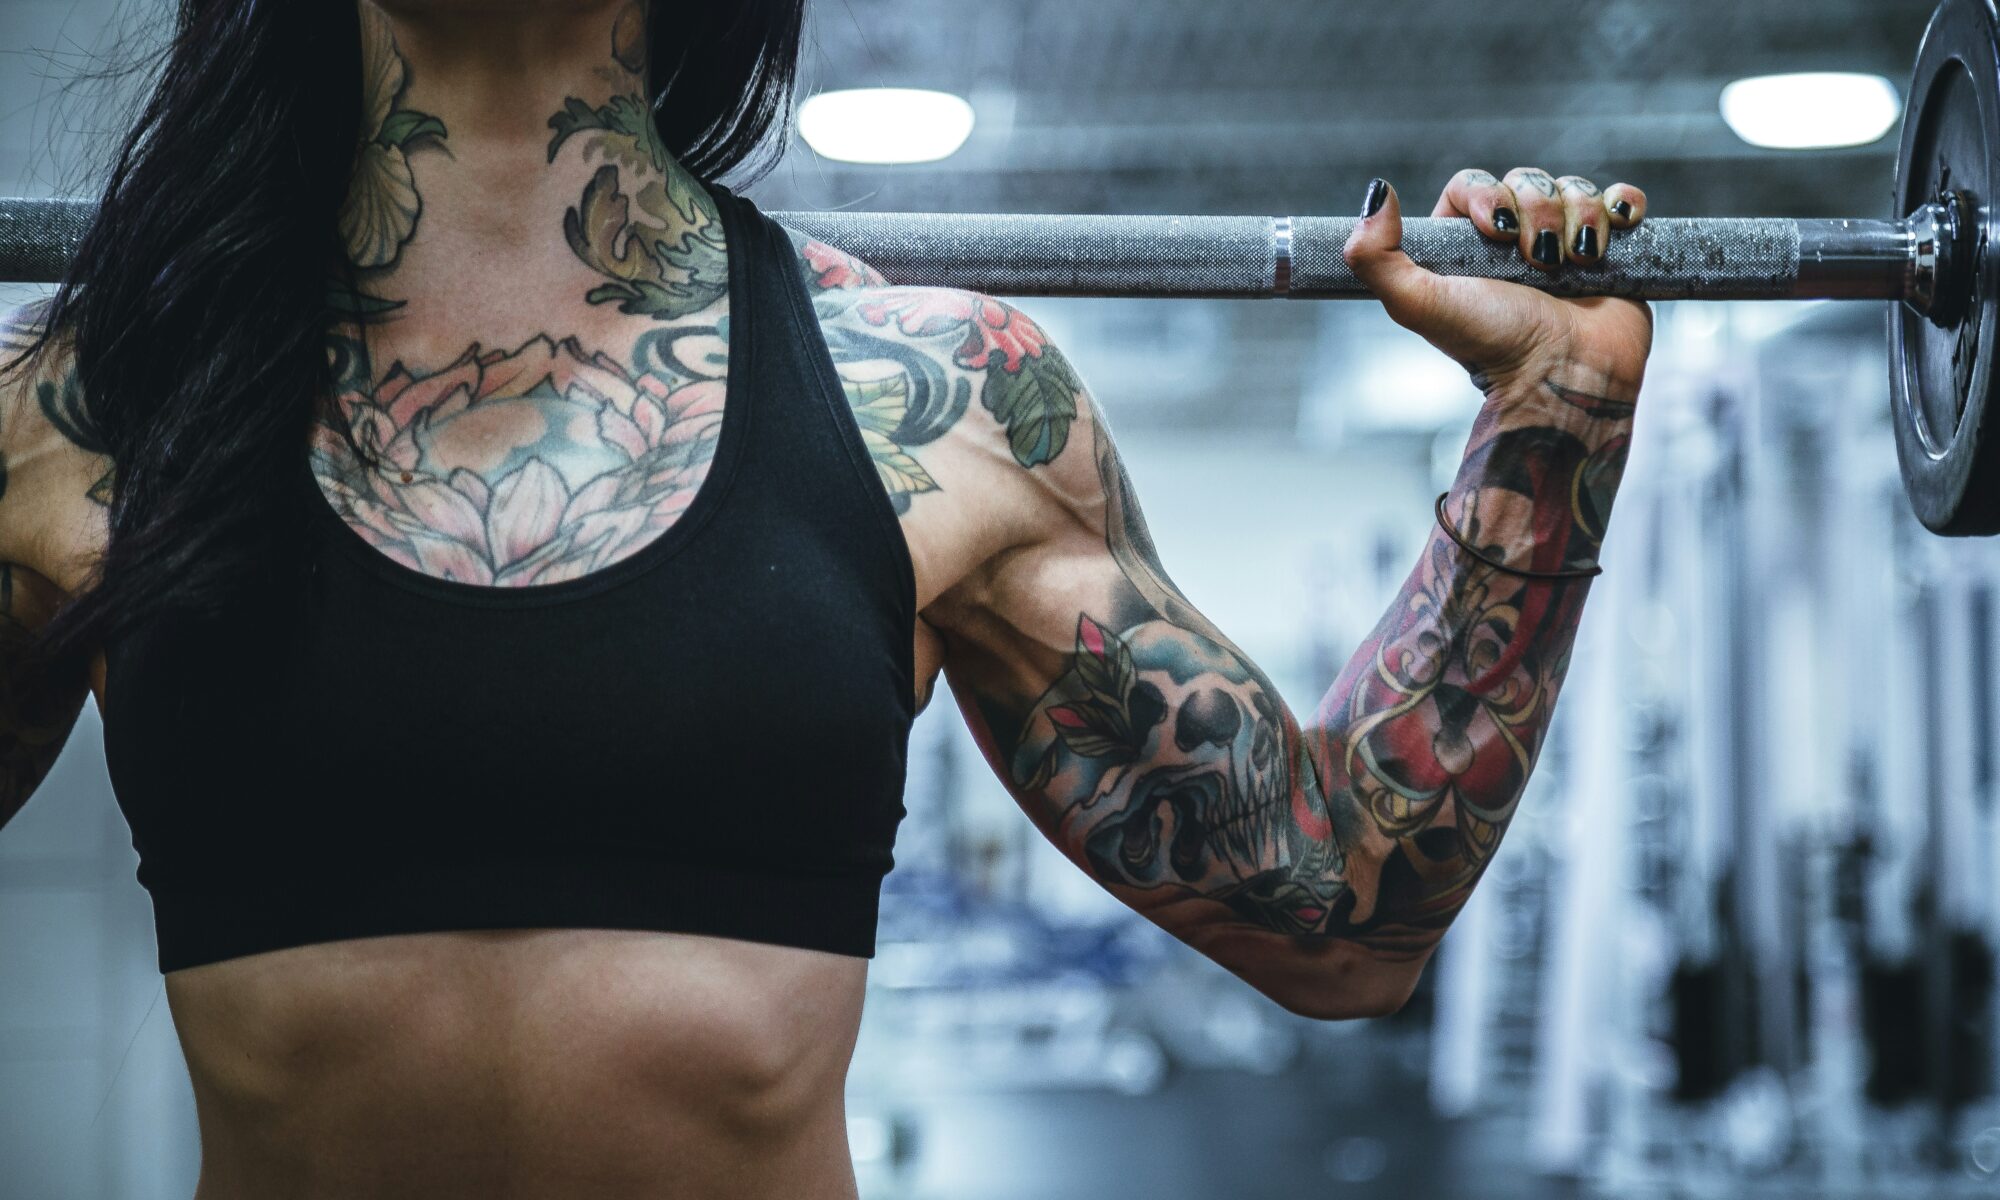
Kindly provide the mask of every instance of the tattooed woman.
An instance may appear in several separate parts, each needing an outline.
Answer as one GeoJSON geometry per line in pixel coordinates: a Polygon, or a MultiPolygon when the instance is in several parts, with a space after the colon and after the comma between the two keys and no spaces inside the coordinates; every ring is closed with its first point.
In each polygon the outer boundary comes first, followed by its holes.
{"type": "MultiPolygon", "coordinates": [[[[1262,673],[1178,592],[1160,565],[1103,416],[1059,351],[1020,310],[979,295],[894,286],[839,249],[791,238],[717,180],[782,126],[799,38],[799,0],[645,6],[634,0],[186,0],[156,91],[124,148],[74,272],[50,304],[12,319],[0,413],[0,819],[28,801],[89,692],[103,713],[109,770],[155,904],[161,971],[193,1077],[204,1150],[200,1197],[852,1197],[841,1096],[901,800],[907,728],[941,671],[992,764],[1037,826],[1103,887],[1290,1010],[1332,1020],[1393,1011],[1498,848],[1546,730],[1617,484],[1651,332],[1644,307],[1431,276],[1400,254],[1397,196],[1378,181],[1347,254],[1395,318],[1468,367],[1487,400],[1439,524],[1402,591],[1313,715],[1297,720],[1262,673]]],[[[1525,170],[1456,176],[1437,205],[1546,267],[1591,258],[1645,210],[1640,191],[1525,170]]]]}

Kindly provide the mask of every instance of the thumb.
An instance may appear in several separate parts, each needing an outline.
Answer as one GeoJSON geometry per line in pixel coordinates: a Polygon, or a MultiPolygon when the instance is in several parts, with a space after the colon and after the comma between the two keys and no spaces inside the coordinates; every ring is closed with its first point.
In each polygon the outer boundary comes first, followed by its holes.
{"type": "Polygon", "coordinates": [[[1371,182],[1363,204],[1362,217],[1343,247],[1343,258],[1359,280],[1382,302],[1392,319],[1409,328],[1421,325],[1436,303],[1437,276],[1413,262],[1401,249],[1402,223],[1399,198],[1393,187],[1379,177],[1371,182]]]}

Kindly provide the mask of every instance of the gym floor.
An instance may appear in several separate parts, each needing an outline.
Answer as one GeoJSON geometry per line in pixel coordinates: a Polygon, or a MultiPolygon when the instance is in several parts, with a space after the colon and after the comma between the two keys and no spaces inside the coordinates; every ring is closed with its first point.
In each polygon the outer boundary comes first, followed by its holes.
{"type": "MultiPolygon", "coordinates": [[[[850,1143],[869,1200],[1342,1197],[1952,1198],[2000,1194],[2000,1055],[1995,1055],[2000,694],[2000,548],[1925,535],[1903,501],[1889,419],[1882,304],[1658,305],[1659,337],[1630,468],[1561,713],[1508,843],[1407,1010],[1384,1021],[1327,1026],[1290,1017],[1128,915],[1043,843],[991,778],[947,702],[933,705],[913,734],[909,796],[850,1094],[850,1143]]],[[[801,145],[751,195],[769,209],[1349,214],[1376,173],[1422,207],[1456,167],[1534,165],[1647,187],[1657,215],[1886,216],[1896,131],[1856,147],[1778,151],[1749,146],[1720,115],[1720,89],[1739,76],[1816,69],[1906,78],[1934,0],[1347,0],[1022,0],[816,0],[808,85],[949,87],[970,99],[980,122],[960,154],[923,167],[842,166],[801,145]]],[[[1166,562],[1182,588],[1268,670],[1295,709],[1309,710],[1402,579],[1466,438],[1478,399],[1458,373],[1365,304],[1028,300],[1108,409],[1166,562]]],[[[97,716],[89,710],[42,794],[0,836],[0,1200],[186,1200],[198,1169],[192,1102],[155,968],[150,909],[106,781],[97,716]]],[[[165,0],[0,0],[0,196],[78,192],[118,93],[66,84],[89,55],[158,20],[165,0]]]]}

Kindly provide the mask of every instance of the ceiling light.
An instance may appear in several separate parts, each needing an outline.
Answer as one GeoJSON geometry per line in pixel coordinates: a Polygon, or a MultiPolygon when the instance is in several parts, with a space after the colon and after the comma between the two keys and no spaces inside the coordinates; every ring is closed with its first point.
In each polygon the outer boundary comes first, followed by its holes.
{"type": "Polygon", "coordinates": [[[964,98],[946,93],[911,89],[881,88],[818,93],[804,102],[798,114],[799,132],[810,147],[825,158],[846,162],[874,164],[900,164],[939,161],[957,152],[969,138],[975,123],[974,109],[964,98]]]}
{"type": "Polygon", "coordinates": [[[1723,89],[1720,102],[1722,117],[1738,136],[1754,146],[1782,149],[1803,149],[1857,146],[1874,143],[1895,126],[1901,114],[1902,100],[1893,82],[1879,75],[1846,73],[1801,73],[1747,78],[1732,83],[1723,89]]]}

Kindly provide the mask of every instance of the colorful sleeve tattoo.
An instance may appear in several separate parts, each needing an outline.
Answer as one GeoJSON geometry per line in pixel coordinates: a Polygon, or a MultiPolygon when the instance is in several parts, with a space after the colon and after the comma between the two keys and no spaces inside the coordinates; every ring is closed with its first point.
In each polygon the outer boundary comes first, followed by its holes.
{"type": "MultiPolygon", "coordinates": [[[[1588,586],[1585,580],[1533,581],[1493,569],[1434,531],[1414,572],[1307,723],[1299,723],[1255,664],[1188,602],[1166,575],[1103,422],[1071,369],[1028,318],[1003,303],[962,293],[885,287],[862,265],[827,246],[800,243],[843,373],[865,355],[873,328],[923,352],[916,367],[870,367],[953,423],[969,408],[989,413],[1020,471],[1063,475],[1062,495],[1090,494],[1098,566],[1078,568],[1074,557],[1047,576],[984,585],[989,611],[950,630],[953,687],[989,757],[1038,824],[1089,874],[1150,912],[1185,908],[1176,901],[1209,901],[1209,918],[1303,939],[1346,940],[1380,961],[1421,962],[1464,903],[1504,836],[1548,728],[1588,586]],[[952,387],[969,387],[977,403],[937,404],[952,387]]],[[[1550,378],[1525,395],[1490,395],[1446,506],[1457,530],[1491,560],[1542,572],[1594,563],[1628,445],[1632,397],[1592,395],[1550,378]]],[[[884,423],[877,446],[909,449],[939,435],[930,423],[884,423]]]]}

